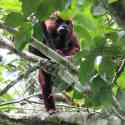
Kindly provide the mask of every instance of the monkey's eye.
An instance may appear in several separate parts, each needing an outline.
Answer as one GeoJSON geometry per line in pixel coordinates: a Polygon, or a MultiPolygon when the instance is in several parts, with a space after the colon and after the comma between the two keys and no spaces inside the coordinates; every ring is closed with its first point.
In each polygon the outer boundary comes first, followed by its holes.
{"type": "Polygon", "coordinates": [[[67,24],[64,23],[60,25],[59,26],[57,29],[58,34],[59,32],[59,35],[66,35],[68,33],[68,29],[69,29],[67,24]]]}

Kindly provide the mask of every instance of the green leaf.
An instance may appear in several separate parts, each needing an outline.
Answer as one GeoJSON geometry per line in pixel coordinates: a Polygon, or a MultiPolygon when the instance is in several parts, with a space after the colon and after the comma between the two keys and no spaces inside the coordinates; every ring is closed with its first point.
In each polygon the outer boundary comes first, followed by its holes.
{"type": "Polygon", "coordinates": [[[75,10],[78,4],[78,1],[76,0],[72,0],[71,5],[71,9],[74,10],[75,10]]]}
{"type": "Polygon", "coordinates": [[[81,58],[80,69],[80,77],[79,75],[80,79],[80,82],[83,84],[87,82],[91,77],[91,75],[94,70],[94,57],[90,55],[89,54],[86,58],[85,56],[85,60],[83,60],[83,62],[81,58]]]}
{"type": "Polygon", "coordinates": [[[5,69],[4,65],[0,64],[0,73],[4,71],[5,69]]]}
{"type": "Polygon", "coordinates": [[[12,111],[16,110],[17,112],[17,109],[14,104],[10,104],[12,105],[5,105],[0,107],[0,112],[8,112],[14,110],[12,111]]]}
{"type": "Polygon", "coordinates": [[[91,40],[91,36],[87,30],[84,26],[76,23],[74,29],[75,27],[75,32],[77,32],[77,34],[78,38],[82,38],[86,41],[90,41],[91,40]]]}
{"type": "Polygon", "coordinates": [[[111,83],[115,73],[115,65],[114,64],[111,56],[104,56],[102,59],[101,64],[99,66],[99,70],[98,70],[100,75],[108,81],[109,81],[110,85],[111,83]]]}
{"type": "Polygon", "coordinates": [[[17,12],[21,12],[21,2],[18,1],[20,0],[0,0],[0,8],[7,10],[9,10],[17,12]]]}
{"type": "Polygon", "coordinates": [[[5,65],[0,64],[0,81],[1,83],[4,79],[4,78],[2,74],[6,69],[4,66],[5,65]]]}
{"type": "Polygon", "coordinates": [[[22,3],[22,9],[25,16],[28,16],[34,12],[36,12],[37,8],[40,4],[42,0],[34,0],[36,1],[32,0],[20,0],[22,3]]]}
{"type": "Polygon", "coordinates": [[[95,69],[94,65],[96,57],[100,55],[98,54],[101,54],[103,50],[105,43],[105,39],[103,37],[100,36],[96,37],[92,40],[88,42],[87,40],[85,44],[84,42],[82,46],[85,48],[82,48],[82,51],[80,55],[81,55],[80,68],[80,79],[81,83],[85,83],[87,81],[91,78],[91,74],[95,71],[95,69]],[[83,62],[82,59],[85,59],[83,62]]]}
{"type": "Polygon", "coordinates": [[[120,0],[108,0],[108,4],[111,4],[118,1],[120,0]]]}
{"type": "Polygon", "coordinates": [[[34,37],[38,39],[39,41],[43,41],[43,32],[42,27],[40,23],[36,23],[33,28],[34,30],[34,34],[33,32],[34,37]]]}
{"type": "Polygon", "coordinates": [[[19,30],[20,31],[15,34],[16,45],[15,43],[16,49],[21,50],[23,49],[28,42],[31,42],[31,38],[33,33],[33,30],[32,23],[28,22],[26,22],[22,24],[19,30]]]}
{"type": "Polygon", "coordinates": [[[82,52],[77,52],[79,53],[75,54],[73,59],[74,63],[78,64],[79,65],[80,65],[81,59],[83,56],[82,52]]]}
{"type": "Polygon", "coordinates": [[[101,76],[98,76],[94,77],[94,78],[91,83],[92,89],[92,95],[88,97],[86,97],[86,104],[90,106],[98,107],[103,106],[109,106],[112,102],[112,93],[111,89],[108,85],[108,83],[107,83],[101,78],[99,77],[101,76]]]}
{"type": "Polygon", "coordinates": [[[15,27],[21,25],[24,21],[24,17],[19,13],[13,12],[9,14],[8,14],[5,19],[5,21],[8,26],[15,27]]]}
{"type": "Polygon", "coordinates": [[[3,76],[2,76],[0,72],[0,82],[3,82],[4,80],[3,76]]]}
{"type": "Polygon", "coordinates": [[[82,15],[79,11],[79,14],[78,12],[75,18],[76,23],[81,25],[85,28],[86,28],[87,31],[91,32],[96,31],[96,27],[97,23],[96,20],[94,21],[91,16],[91,14],[82,15]],[[86,21],[86,19],[87,19],[87,20],[86,21]]]}
{"type": "Polygon", "coordinates": [[[123,36],[116,38],[118,39],[116,43],[115,43],[117,47],[118,50],[119,48],[119,52],[117,52],[118,54],[116,55],[120,54],[118,55],[125,56],[125,43],[124,45],[125,37],[125,33],[123,36]]]}
{"type": "Polygon", "coordinates": [[[79,91],[74,90],[73,93],[73,99],[82,99],[83,97],[83,93],[77,92],[79,91]]]}
{"type": "Polygon", "coordinates": [[[116,96],[121,108],[122,108],[122,111],[125,111],[125,90],[118,90],[117,96],[116,96]]]}
{"type": "Polygon", "coordinates": [[[101,89],[106,87],[107,89],[108,85],[107,82],[102,79],[99,75],[95,75],[97,76],[94,76],[91,82],[91,84],[93,92],[93,93],[97,94],[96,93],[100,92],[101,89]]]}
{"type": "Polygon", "coordinates": [[[106,42],[106,38],[102,36],[101,37],[101,33],[100,35],[94,37],[93,40],[90,45],[91,49],[91,53],[96,53],[96,55],[101,55],[105,46],[106,42]]]}
{"type": "Polygon", "coordinates": [[[118,86],[122,89],[125,89],[125,70],[120,76],[117,81],[118,86]]]}
{"type": "Polygon", "coordinates": [[[65,6],[67,2],[67,0],[42,0],[41,4],[40,5],[37,10],[37,13],[36,13],[39,19],[42,20],[46,19],[49,15],[50,17],[50,14],[53,14],[51,13],[57,10],[61,10],[60,11],[65,8],[65,6]]]}
{"type": "Polygon", "coordinates": [[[6,94],[2,96],[5,100],[12,100],[13,98],[13,96],[9,94],[6,94]]]}

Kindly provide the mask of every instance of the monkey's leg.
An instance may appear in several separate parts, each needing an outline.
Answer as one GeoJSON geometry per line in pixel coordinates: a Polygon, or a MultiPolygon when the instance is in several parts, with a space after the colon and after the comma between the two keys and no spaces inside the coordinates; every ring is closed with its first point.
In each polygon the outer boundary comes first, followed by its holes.
{"type": "Polygon", "coordinates": [[[41,70],[39,70],[39,74],[38,77],[40,84],[40,86],[41,88],[44,101],[45,107],[48,112],[51,111],[49,112],[54,112],[56,110],[54,100],[52,93],[52,85],[51,76],[50,75],[46,73],[41,70]]]}

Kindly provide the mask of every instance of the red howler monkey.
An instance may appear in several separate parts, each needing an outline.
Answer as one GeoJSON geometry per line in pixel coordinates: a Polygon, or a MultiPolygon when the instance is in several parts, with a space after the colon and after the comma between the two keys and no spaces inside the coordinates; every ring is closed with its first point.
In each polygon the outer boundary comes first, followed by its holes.
{"type": "MultiPolygon", "coordinates": [[[[48,46],[56,51],[63,56],[66,57],[68,56],[69,57],[73,55],[80,50],[80,47],[79,42],[76,37],[75,33],[73,29],[73,25],[71,20],[65,20],[61,18],[59,12],[55,12],[49,17],[50,18],[42,22],[41,23],[41,28],[44,34],[44,38],[43,42],[48,46]]],[[[56,110],[54,101],[52,93],[52,86],[53,84],[51,80],[51,75],[46,73],[40,69],[39,72],[38,80],[39,80],[42,92],[45,105],[46,110],[49,112],[53,112],[56,110]]],[[[43,54],[38,51],[40,50],[38,50],[32,46],[30,46],[29,51],[39,56],[43,56],[43,54]]]]}

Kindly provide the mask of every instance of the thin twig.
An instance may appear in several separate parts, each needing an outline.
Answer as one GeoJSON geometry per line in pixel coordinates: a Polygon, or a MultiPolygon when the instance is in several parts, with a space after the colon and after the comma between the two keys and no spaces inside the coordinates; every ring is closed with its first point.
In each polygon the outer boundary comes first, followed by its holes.
{"type": "MultiPolygon", "coordinates": [[[[84,94],[84,90],[83,87],[78,79],[74,77],[75,75],[77,78],[78,72],[78,70],[75,65],[70,62],[66,59],[50,48],[44,44],[40,41],[39,41],[33,37],[32,39],[36,42],[36,46],[40,52],[44,54],[46,56],[51,60],[53,60],[58,64],[61,66],[58,68],[60,71],[61,75],[62,74],[61,77],[58,71],[58,74],[54,74],[56,75],[63,80],[68,84],[72,85],[73,84],[75,89],[80,92],[83,92],[84,94]],[[62,77],[63,74],[62,73],[65,73],[66,75],[66,79],[63,75],[62,77]],[[67,82],[67,78],[71,80],[69,80],[67,82]]],[[[8,50],[9,49],[13,52],[26,59],[27,58],[28,58],[26,54],[24,56],[23,53],[18,51],[11,45],[12,46],[8,46],[8,50]]],[[[4,39],[1,36],[0,40],[1,46],[2,44],[5,48],[7,46],[3,43],[5,42],[6,43],[4,39]]],[[[44,59],[43,61],[41,57],[38,58],[40,59],[36,58],[35,57],[35,61],[42,60],[41,63],[42,62],[46,59],[44,59]]],[[[44,64],[44,68],[46,66],[45,62],[44,64]]],[[[7,30],[6,28],[5,30],[7,30]]],[[[50,66],[52,66],[51,64],[50,66]]],[[[11,43],[12,45],[12,42],[11,43]]]]}
{"type": "Polygon", "coordinates": [[[19,99],[17,99],[5,102],[1,103],[0,102],[0,106],[11,105],[12,104],[19,103],[25,101],[30,98],[35,97],[39,95],[39,93],[32,95],[19,99]]]}
{"type": "Polygon", "coordinates": [[[117,109],[117,108],[113,106],[112,109],[113,111],[116,115],[117,116],[122,120],[125,121],[125,117],[122,115],[121,114],[117,109]]]}
{"type": "MultiPolygon", "coordinates": [[[[23,98],[10,101],[6,102],[0,104],[0,108],[1,110],[2,106],[10,105],[23,102],[24,101],[29,102],[27,103],[38,104],[42,105],[40,104],[44,105],[44,103],[42,101],[40,102],[29,100],[30,98],[40,95],[38,94],[34,94],[36,95],[31,95],[23,98]]],[[[78,111],[88,111],[88,108],[83,107],[79,107],[70,105],[65,104],[67,105],[63,104],[58,104],[56,103],[57,108],[63,108],[70,109],[74,109],[78,111]]],[[[14,106],[14,108],[15,108],[15,107],[14,106]]],[[[22,108],[21,107],[21,109],[22,109],[22,108]]],[[[25,109],[24,108],[24,110],[25,110],[25,109]]],[[[26,110],[27,110],[27,109],[26,108],[26,110]]],[[[31,110],[32,110],[32,109],[31,108],[31,110]]]]}
{"type": "Polygon", "coordinates": [[[116,73],[112,81],[112,84],[116,84],[117,79],[118,79],[124,70],[125,66],[125,59],[123,59],[117,71],[116,72],[116,73]]]}
{"type": "Polygon", "coordinates": [[[32,45],[33,47],[38,49],[41,53],[48,57],[48,58],[53,60],[59,64],[60,64],[68,68],[68,70],[72,72],[73,73],[78,74],[78,70],[74,64],[68,60],[66,59],[62,56],[52,49],[50,48],[46,45],[40,41],[33,37],[32,36],[32,40],[36,43],[32,43],[32,45]]]}
{"type": "MultiPolygon", "coordinates": [[[[113,105],[112,109],[117,116],[121,119],[125,121],[124,115],[123,117],[121,114],[121,110],[120,112],[121,108],[121,107],[116,97],[114,96],[112,96],[113,104],[113,105]]],[[[112,84],[116,84],[117,86],[117,79],[120,77],[124,70],[125,66],[125,59],[123,59],[114,77],[112,81],[112,84]]]]}
{"type": "Polygon", "coordinates": [[[12,42],[12,41],[9,40],[1,35],[0,36],[0,48],[5,48],[9,50],[17,55],[18,55],[23,58],[32,62],[37,62],[41,59],[42,61],[42,58],[38,58],[38,57],[30,53],[22,52],[18,51],[14,46],[12,42]]]}

